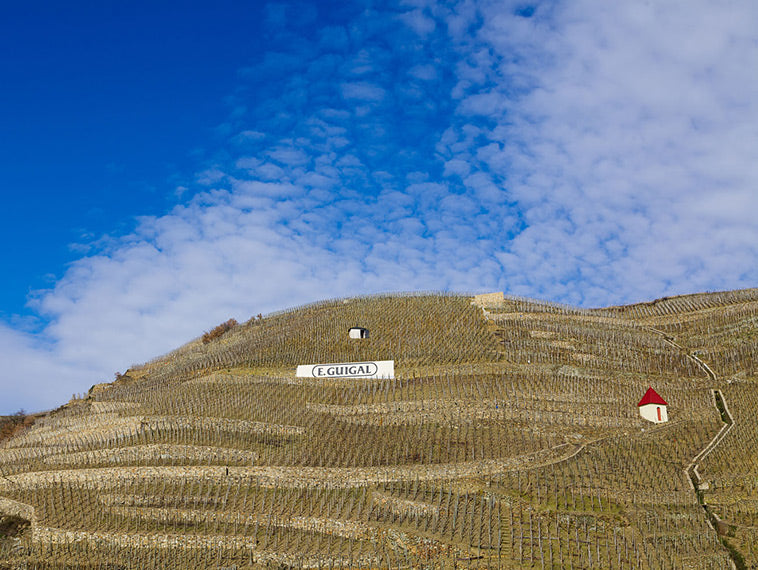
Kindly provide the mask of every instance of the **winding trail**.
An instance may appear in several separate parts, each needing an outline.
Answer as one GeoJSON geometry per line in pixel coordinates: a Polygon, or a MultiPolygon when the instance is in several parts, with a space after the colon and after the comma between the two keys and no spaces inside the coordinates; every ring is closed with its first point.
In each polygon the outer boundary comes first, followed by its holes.
{"type": "MultiPolygon", "coordinates": [[[[711,510],[708,504],[704,501],[702,493],[703,487],[702,478],[698,470],[703,459],[707,457],[723,440],[727,433],[731,430],[735,423],[722,392],[715,387],[711,389],[714,405],[722,419],[723,425],[719,431],[713,438],[692,460],[684,470],[687,480],[696,496],[697,501],[705,511],[707,522],[718,535],[717,527],[712,523],[719,520],[718,515],[711,510]]],[[[717,381],[716,375],[710,367],[696,355],[689,352],[686,348],[675,342],[674,337],[664,332],[648,326],[649,330],[662,336],[663,341],[684,353],[700,367],[715,385],[717,381]]],[[[736,570],[737,566],[730,550],[729,553],[731,566],[736,570]]]]}
{"type": "MultiPolygon", "coordinates": [[[[721,414],[723,409],[722,419],[725,415],[724,425],[709,443],[691,462],[685,470],[688,475],[691,482],[696,490],[700,490],[701,478],[698,469],[701,461],[719,444],[734,425],[734,420],[728,408],[725,400],[720,390],[713,389],[712,392],[714,399],[714,404],[721,414]]],[[[703,507],[708,510],[706,506],[703,507]]]]}
{"type": "Polygon", "coordinates": [[[674,337],[663,331],[650,327],[646,327],[651,331],[661,336],[666,343],[686,354],[685,355],[690,359],[694,361],[709,377],[713,382],[717,382],[717,377],[711,368],[695,354],[689,352],[686,348],[679,344],[674,339],[674,337]]]}
{"type": "Polygon", "coordinates": [[[585,446],[571,443],[565,443],[554,447],[508,458],[476,460],[449,464],[432,464],[383,467],[331,467],[265,466],[249,467],[195,466],[112,468],[94,468],[29,472],[10,475],[0,480],[0,491],[11,490],[33,489],[53,483],[68,482],[100,489],[118,485],[119,481],[144,479],[150,477],[174,479],[200,479],[211,478],[226,482],[229,478],[249,479],[264,487],[305,488],[337,488],[356,487],[407,480],[428,480],[444,478],[462,478],[489,475],[503,471],[537,467],[566,460],[580,451],[585,446]]]}
{"type": "Polygon", "coordinates": [[[298,554],[259,549],[254,538],[240,536],[218,535],[196,535],[145,533],[124,533],[73,531],[50,527],[39,526],[32,538],[32,542],[44,545],[55,544],[69,545],[84,540],[102,545],[106,544],[122,548],[157,548],[169,550],[174,548],[203,550],[228,549],[246,550],[252,562],[267,566],[299,568],[344,568],[357,562],[367,567],[372,567],[380,562],[375,555],[365,555],[357,558],[342,556],[319,556],[315,555],[305,556],[298,554]]]}
{"type": "MultiPolygon", "coordinates": [[[[695,491],[699,490],[701,482],[701,477],[698,472],[698,468],[701,461],[719,444],[734,425],[734,420],[728,407],[725,399],[720,390],[713,388],[711,389],[714,400],[714,405],[717,409],[724,420],[724,425],[714,437],[699,454],[695,456],[685,470],[691,485],[695,491]]],[[[710,367],[696,355],[691,353],[684,347],[676,342],[672,336],[660,330],[648,326],[649,330],[662,336],[663,340],[668,344],[684,353],[700,367],[708,376],[712,382],[716,383],[717,379],[716,375],[710,367]]]]}

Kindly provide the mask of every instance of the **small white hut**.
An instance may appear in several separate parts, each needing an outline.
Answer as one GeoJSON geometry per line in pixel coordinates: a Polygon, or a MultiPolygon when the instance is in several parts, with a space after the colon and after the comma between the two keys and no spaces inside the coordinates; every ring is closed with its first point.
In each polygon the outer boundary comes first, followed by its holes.
{"type": "Polygon", "coordinates": [[[369,330],[365,328],[356,326],[349,329],[349,338],[354,339],[369,339],[369,330]]]}
{"type": "Polygon", "coordinates": [[[667,407],[667,403],[651,386],[638,404],[639,410],[641,417],[654,423],[663,423],[668,421],[667,407]]]}

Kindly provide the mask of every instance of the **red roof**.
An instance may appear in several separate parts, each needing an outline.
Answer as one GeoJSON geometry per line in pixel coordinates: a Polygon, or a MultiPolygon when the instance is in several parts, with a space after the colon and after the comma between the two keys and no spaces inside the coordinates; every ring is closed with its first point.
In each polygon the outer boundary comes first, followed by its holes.
{"type": "Polygon", "coordinates": [[[651,387],[650,387],[645,394],[638,404],[638,406],[641,406],[649,404],[668,405],[656,391],[651,387]]]}

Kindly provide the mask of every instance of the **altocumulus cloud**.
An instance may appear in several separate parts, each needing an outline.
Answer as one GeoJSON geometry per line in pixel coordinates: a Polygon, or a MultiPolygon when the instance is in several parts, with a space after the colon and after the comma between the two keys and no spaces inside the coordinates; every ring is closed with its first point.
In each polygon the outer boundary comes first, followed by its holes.
{"type": "Polygon", "coordinates": [[[6,410],[52,406],[127,367],[172,349],[226,318],[248,319],[251,315],[327,297],[409,289],[498,290],[590,306],[641,300],[668,294],[756,285],[758,249],[758,168],[751,154],[758,145],[758,78],[748,71],[758,68],[758,38],[750,25],[758,15],[752,2],[663,2],[635,3],[577,2],[517,3],[465,1],[453,4],[410,2],[356,11],[352,21],[315,30],[302,28],[280,9],[269,53],[240,73],[243,83],[232,99],[235,110],[219,131],[229,135],[214,164],[199,165],[197,179],[181,192],[192,197],[163,216],[139,219],[132,233],[103,240],[96,252],[75,262],[51,290],[38,292],[32,303],[49,324],[37,336],[0,326],[6,410]]]}
{"type": "Polygon", "coordinates": [[[758,77],[749,71],[758,65],[756,34],[751,25],[758,13],[755,3],[625,2],[613,4],[583,1],[535,5],[523,19],[492,8],[472,39],[466,32],[455,36],[467,56],[459,66],[457,117],[443,137],[439,152],[446,154],[452,172],[464,162],[473,171],[489,173],[507,192],[524,219],[524,229],[496,254],[504,266],[504,282],[513,290],[589,305],[643,299],[672,293],[755,285],[758,229],[753,213],[758,211],[758,164],[750,158],[758,138],[758,77]],[[483,117],[488,123],[472,128],[472,117],[483,117]]]}

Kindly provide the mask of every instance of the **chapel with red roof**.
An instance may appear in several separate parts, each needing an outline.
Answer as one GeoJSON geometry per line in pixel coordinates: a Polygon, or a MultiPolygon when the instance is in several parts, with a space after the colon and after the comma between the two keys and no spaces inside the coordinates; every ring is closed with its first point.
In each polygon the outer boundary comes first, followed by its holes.
{"type": "Polygon", "coordinates": [[[638,404],[640,415],[645,419],[654,423],[663,423],[668,421],[667,407],[667,403],[651,386],[649,388],[638,404]]]}

